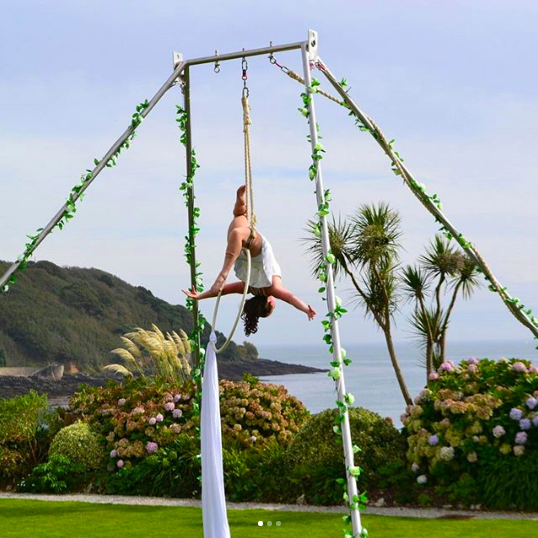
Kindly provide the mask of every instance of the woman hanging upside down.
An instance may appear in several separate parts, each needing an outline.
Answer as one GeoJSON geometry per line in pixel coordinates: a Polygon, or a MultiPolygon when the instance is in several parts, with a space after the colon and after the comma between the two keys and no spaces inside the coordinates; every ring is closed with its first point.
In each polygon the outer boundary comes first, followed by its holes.
{"type": "Polygon", "coordinates": [[[281,270],[276,260],[270,243],[257,230],[252,233],[249,225],[245,195],[246,188],[243,186],[238,189],[233,213],[234,217],[228,229],[227,247],[223,266],[216,280],[209,290],[199,294],[195,290],[183,292],[188,296],[196,300],[214,297],[222,290],[222,295],[237,293],[242,294],[244,290],[248,267],[246,254],[241,249],[248,248],[251,255],[251,272],[249,292],[255,296],[246,301],[242,315],[245,326],[245,334],[249,336],[257,331],[259,318],[271,315],[276,305],[275,299],[280,299],[290,304],[299,310],[307,314],[309,320],[313,319],[316,314],[313,308],[305,303],[282,285],[281,270]],[[225,283],[232,266],[240,282],[225,283]]]}

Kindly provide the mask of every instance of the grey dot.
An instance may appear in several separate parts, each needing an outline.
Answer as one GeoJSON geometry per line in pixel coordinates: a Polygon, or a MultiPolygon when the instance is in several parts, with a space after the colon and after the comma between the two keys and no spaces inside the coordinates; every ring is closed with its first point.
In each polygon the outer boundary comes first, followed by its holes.
{"type": "Polygon", "coordinates": [[[268,521],[267,524],[267,526],[271,526],[272,525],[272,521],[268,521]]]}
{"type": "Polygon", "coordinates": [[[280,520],[279,522],[278,520],[276,523],[277,526],[280,526],[281,524],[280,520]]]}

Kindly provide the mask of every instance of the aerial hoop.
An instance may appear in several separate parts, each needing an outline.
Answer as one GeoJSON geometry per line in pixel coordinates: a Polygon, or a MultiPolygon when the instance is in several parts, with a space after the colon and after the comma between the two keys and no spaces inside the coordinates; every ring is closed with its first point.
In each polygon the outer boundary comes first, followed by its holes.
{"type": "MultiPolygon", "coordinates": [[[[231,332],[223,345],[218,349],[215,341],[210,340],[210,342],[216,354],[220,353],[226,349],[231,341],[235,332],[243,311],[250,284],[251,268],[251,256],[249,248],[245,248],[241,249],[246,252],[247,260],[247,276],[240,306],[234,323],[231,332]]],[[[222,291],[222,290],[218,293],[212,320],[212,328],[213,332],[216,332],[216,322],[222,291]]]]}

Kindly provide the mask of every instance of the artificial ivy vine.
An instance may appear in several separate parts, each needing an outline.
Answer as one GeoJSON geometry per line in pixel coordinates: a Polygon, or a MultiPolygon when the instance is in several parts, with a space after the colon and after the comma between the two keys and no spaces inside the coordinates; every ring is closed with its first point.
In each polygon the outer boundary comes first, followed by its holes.
{"type": "MultiPolygon", "coordinates": [[[[502,299],[517,319],[530,328],[534,328],[533,332],[537,341],[538,318],[532,315],[532,309],[526,307],[519,298],[511,296],[507,287],[500,286],[473,244],[460,233],[454,233],[454,228],[450,229],[449,221],[442,212],[442,202],[437,194],[430,195],[427,191],[425,185],[416,181],[407,171],[402,164],[404,160],[394,148],[394,139],[387,142],[379,129],[372,120],[368,117],[369,126],[344,102],[345,107],[349,110],[349,115],[354,118],[356,126],[362,131],[369,132],[382,147],[392,161],[391,168],[394,174],[401,177],[414,192],[424,205],[433,215],[436,221],[441,225],[440,230],[447,239],[455,239],[462,248],[469,253],[477,265],[477,271],[484,275],[485,280],[489,282],[488,288],[490,292],[499,293],[502,299]]],[[[347,85],[347,81],[343,78],[338,84],[343,90],[347,85]]]]}
{"type": "MultiPolygon", "coordinates": [[[[73,218],[77,210],[77,201],[82,201],[84,197],[84,191],[90,182],[96,175],[95,167],[94,170],[87,169],[81,176],[80,182],[73,187],[65,203],[65,208],[56,221],[51,229],[48,233],[52,233],[55,228],[62,230],[67,223],[73,218]]],[[[14,273],[10,277],[5,285],[1,289],[2,293],[7,293],[12,285],[17,282],[17,273],[26,269],[28,262],[44,232],[44,228],[38,228],[35,234],[26,236],[30,241],[26,243],[24,252],[17,260],[17,266],[14,273]]],[[[105,166],[110,168],[116,166],[118,157],[123,149],[129,149],[132,140],[136,137],[136,129],[142,122],[144,118],[143,113],[149,106],[148,100],[146,99],[136,107],[136,112],[132,115],[131,126],[132,132],[124,141],[106,162],[105,166]]],[[[99,159],[94,159],[94,164],[97,168],[100,164],[99,159]]]]}
{"type": "MultiPolygon", "coordinates": [[[[188,208],[191,202],[192,195],[193,213],[193,219],[190,225],[188,233],[185,237],[184,254],[186,261],[191,266],[196,246],[196,237],[200,230],[198,223],[198,219],[200,216],[200,208],[194,205],[194,182],[196,171],[200,166],[197,160],[195,150],[191,148],[190,157],[190,168],[191,172],[180,185],[179,189],[183,194],[185,206],[188,208]]],[[[180,141],[187,148],[187,126],[188,116],[186,110],[179,105],[176,105],[176,112],[177,116],[176,121],[181,132],[180,141]]],[[[206,320],[199,310],[198,315],[194,323],[190,337],[197,347],[206,323],[206,320]]],[[[198,385],[201,383],[203,367],[204,350],[201,347],[197,349],[200,356],[201,362],[193,371],[193,377],[198,385]]],[[[197,292],[201,292],[204,290],[203,279],[203,273],[199,271],[200,263],[196,261],[195,268],[195,287],[197,292]]],[[[192,312],[194,308],[194,300],[188,297],[186,303],[188,310],[192,312]]],[[[198,408],[198,402],[194,403],[198,408]]]]}
{"type": "MultiPolygon", "coordinates": [[[[334,356],[334,349],[332,333],[334,323],[342,317],[347,311],[342,305],[340,297],[335,297],[335,309],[326,313],[326,319],[321,322],[324,329],[323,341],[327,344],[330,354],[334,356]]],[[[336,403],[339,413],[335,420],[333,431],[337,436],[338,441],[342,443],[342,431],[341,426],[349,409],[353,405],[355,397],[349,392],[344,395],[342,400],[337,399],[336,403]]],[[[335,481],[343,487],[343,499],[347,502],[350,509],[350,514],[343,517],[344,523],[349,526],[351,522],[351,510],[358,510],[365,507],[367,497],[365,492],[354,496],[350,500],[347,491],[347,479],[339,478],[335,481]]],[[[329,188],[322,193],[317,213],[318,221],[314,224],[313,232],[316,237],[321,238],[322,234],[322,221],[330,212],[331,195],[329,188]]],[[[336,257],[332,253],[329,246],[328,252],[317,269],[318,280],[322,283],[317,292],[325,295],[328,278],[327,271],[328,267],[336,264],[336,257]]],[[[310,123],[310,116],[309,107],[312,101],[311,95],[316,93],[320,83],[317,79],[313,78],[306,91],[301,93],[302,105],[298,110],[310,123]]],[[[346,355],[345,349],[341,348],[341,355],[337,360],[333,358],[330,363],[331,369],[328,374],[336,383],[342,375],[342,367],[348,366],[352,362],[346,355]]],[[[312,162],[308,170],[309,181],[314,181],[318,174],[319,165],[325,150],[319,142],[315,144],[311,157],[312,162]]],[[[354,465],[347,468],[348,473],[355,479],[360,476],[362,469],[354,465]]],[[[344,532],[345,538],[353,538],[353,533],[351,529],[345,527],[344,532]]],[[[367,529],[363,527],[361,533],[361,538],[368,535],[367,529]]],[[[353,445],[353,454],[361,451],[357,445],[353,445]]],[[[319,135],[320,129],[319,124],[315,124],[319,139],[323,138],[319,135]]],[[[310,133],[307,137],[308,143],[312,142],[310,133]]],[[[325,296],[321,299],[326,301],[325,296]]]]}

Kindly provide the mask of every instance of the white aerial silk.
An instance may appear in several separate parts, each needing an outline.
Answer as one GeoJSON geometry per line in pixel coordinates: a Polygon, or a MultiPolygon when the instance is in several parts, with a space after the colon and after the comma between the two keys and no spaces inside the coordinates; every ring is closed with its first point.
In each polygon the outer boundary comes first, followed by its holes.
{"type": "Polygon", "coordinates": [[[222,445],[219,388],[218,372],[216,354],[213,345],[217,339],[215,333],[212,333],[206,350],[202,389],[201,436],[202,482],[202,501],[204,538],[230,538],[230,531],[227,518],[224,484],[222,453],[222,445]]]}

